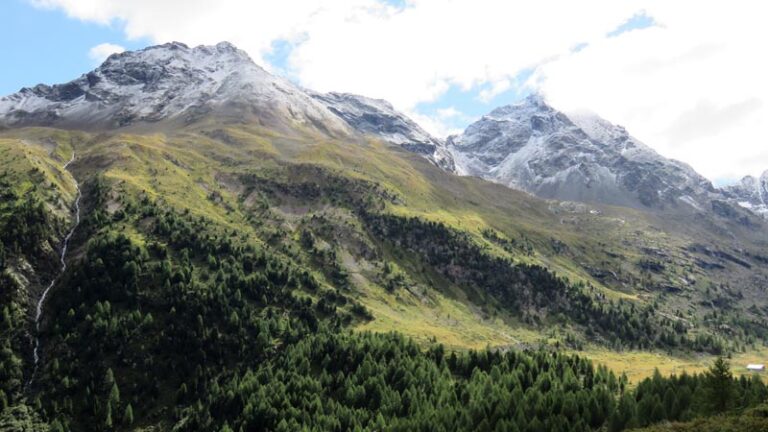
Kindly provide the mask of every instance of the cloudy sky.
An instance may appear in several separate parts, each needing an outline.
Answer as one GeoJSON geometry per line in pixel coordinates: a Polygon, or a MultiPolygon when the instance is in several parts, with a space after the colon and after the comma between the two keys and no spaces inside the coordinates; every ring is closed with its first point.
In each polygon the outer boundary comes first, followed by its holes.
{"type": "Polygon", "coordinates": [[[541,92],[557,109],[589,109],[620,125],[664,155],[685,161],[717,183],[768,170],[768,140],[764,131],[768,118],[768,60],[764,45],[768,38],[768,27],[764,23],[768,7],[756,1],[558,0],[215,0],[3,0],[0,11],[5,18],[0,33],[0,51],[4,67],[0,69],[0,93],[7,94],[40,82],[65,82],[92,68],[112,52],[176,40],[195,46],[227,40],[246,50],[256,62],[309,88],[351,92],[387,99],[438,136],[456,132],[494,107],[513,102],[533,91],[541,92]]]}

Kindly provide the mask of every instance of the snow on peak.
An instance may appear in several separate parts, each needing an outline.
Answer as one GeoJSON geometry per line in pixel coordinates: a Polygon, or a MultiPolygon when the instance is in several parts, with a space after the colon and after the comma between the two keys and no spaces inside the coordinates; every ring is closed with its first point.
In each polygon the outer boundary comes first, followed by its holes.
{"type": "Polygon", "coordinates": [[[713,190],[711,184],[685,164],[665,158],[629,135],[625,129],[588,112],[565,114],[553,108],[539,95],[532,95],[516,104],[499,107],[468,127],[462,135],[449,137],[448,144],[457,162],[457,172],[481,177],[544,197],[565,200],[595,202],[643,208],[663,208],[668,205],[677,206],[681,205],[698,210],[705,208],[706,199],[713,190]]]}
{"type": "Polygon", "coordinates": [[[759,178],[751,175],[743,177],[737,184],[726,186],[720,190],[733,201],[737,202],[740,206],[750,210],[755,213],[768,219],[768,171],[765,171],[759,178]]]}
{"type": "Polygon", "coordinates": [[[454,171],[454,164],[450,153],[446,150],[443,142],[428,133],[412,120],[398,111],[388,101],[346,93],[331,93],[323,94],[310,92],[313,98],[327,106],[329,110],[343,119],[354,129],[364,134],[373,135],[393,144],[401,146],[409,150],[426,156],[439,166],[449,171],[454,171]]]}
{"type": "Polygon", "coordinates": [[[627,132],[623,127],[613,124],[597,115],[596,113],[586,110],[580,110],[566,113],[569,119],[580,128],[588,135],[594,139],[605,141],[612,141],[618,138],[628,136],[627,132]]]}
{"type": "Polygon", "coordinates": [[[226,42],[210,46],[189,47],[183,43],[173,42],[166,44],[110,55],[101,66],[71,82],[52,86],[39,85],[0,99],[0,124],[15,125],[46,125],[91,128],[119,127],[138,122],[154,122],[170,119],[179,119],[188,122],[210,113],[225,113],[235,118],[259,117],[267,123],[288,127],[294,123],[321,129],[334,135],[348,133],[348,129],[342,121],[296,86],[283,78],[273,76],[255,64],[245,52],[226,42]]]}

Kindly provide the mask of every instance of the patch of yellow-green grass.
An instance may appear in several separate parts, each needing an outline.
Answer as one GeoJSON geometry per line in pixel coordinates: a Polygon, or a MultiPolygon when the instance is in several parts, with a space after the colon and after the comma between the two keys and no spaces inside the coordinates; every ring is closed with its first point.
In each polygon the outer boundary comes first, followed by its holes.
{"type": "Polygon", "coordinates": [[[75,149],[89,141],[91,137],[88,133],[81,132],[42,127],[34,127],[30,128],[13,129],[2,133],[5,137],[18,139],[28,146],[43,148],[48,156],[62,164],[70,160],[72,154],[75,149]]]}
{"type": "MultiPolygon", "coordinates": [[[[597,363],[603,364],[618,374],[626,373],[631,383],[636,384],[645,378],[652,376],[656,368],[662,375],[681,374],[685,372],[690,374],[703,372],[710,367],[716,358],[712,355],[700,354],[677,356],[661,352],[641,351],[633,350],[620,352],[612,351],[602,348],[593,347],[577,353],[584,355],[597,363]]],[[[732,372],[736,375],[752,376],[752,372],[746,370],[746,364],[757,363],[763,364],[768,363],[768,349],[760,346],[745,353],[734,354],[730,360],[732,372]]],[[[768,376],[764,373],[759,376],[768,381],[768,376]]]]}
{"type": "Polygon", "coordinates": [[[501,317],[488,315],[466,298],[466,294],[461,291],[446,288],[446,293],[427,288],[420,284],[389,291],[370,281],[361,268],[366,266],[355,261],[354,257],[342,251],[343,260],[359,296],[358,300],[373,314],[374,319],[359,326],[358,330],[380,332],[398,331],[422,343],[438,342],[452,349],[457,350],[507,347],[525,343],[533,343],[541,339],[541,334],[519,325],[510,324],[512,320],[505,320],[501,317]]]}
{"type": "Polygon", "coordinates": [[[12,179],[11,186],[17,196],[22,197],[35,188],[49,204],[53,210],[59,213],[66,213],[69,205],[76,195],[75,182],[70,173],[63,169],[63,164],[51,158],[48,149],[16,138],[0,138],[0,163],[2,175],[8,179],[12,179]]]}
{"type": "Polygon", "coordinates": [[[377,287],[369,287],[363,291],[359,300],[369,309],[375,318],[371,321],[358,326],[358,330],[380,332],[398,331],[423,343],[436,341],[452,349],[481,349],[487,347],[498,347],[514,345],[521,343],[532,343],[540,338],[540,334],[522,327],[513,328],[499,319],[485,319],[467,303],[453,300],[438,292],[431,292],[428,304],[423,304],[421,299],[406,291],[393,294],[377,287]]]}
{"type": "Polygon", "coordinates": [[[407,160],[400,158],[392,151],[391,147],[377,140],[369,140],[362,143],[350,143],[339,141],[326,141],[306,145],[301,154],[297,156],[297,161],[316,164],[343,171],[349,175],[374,181],[407,196],[407,203],[408,207],[421,206],[428,202],[432,192],[432,186],[421,176],[417,175],[413,168],[407,160]]]}
{"type": "Polygon", "coordinates": [[[127,223],[125,224],[121,224],[115,228],[112,229],[126,236],[130,240],[132,244],[143,247],[146,246],[147,240],[144,234],[137,229],[133,224],[127,223]]]}
{"type": "Polygon", "coordinates": [[[220,187],[216,180],[217,166],[199,153],[195,148],[183,148],[179,141],[169,142],[164,135],[118,135],[90,150],[112,158],[110,165],[103,173],[106,178],[111,179],[120,187],[134,195],[138,193],[145,193],[154,198],[161,199],[172,207],[181,210],[188,209],[192,214],[204,217],[216,223],[229,228],[242,230],[248,227],[245,217],[239,212],[235,196],[230,192],[220,187]]]}

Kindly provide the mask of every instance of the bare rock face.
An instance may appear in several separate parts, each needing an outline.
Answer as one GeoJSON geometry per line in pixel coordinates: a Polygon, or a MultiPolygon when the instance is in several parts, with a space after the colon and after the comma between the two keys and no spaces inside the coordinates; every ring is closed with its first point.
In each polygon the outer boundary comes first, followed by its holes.
{"type": "Polygon", "coordinates": [[[520,103],[498,108],[468,127],[462,135],[448,137],[448,147],[453,155],[458,173],[484,178],[549,199],[598,203],[656,210],[706,211],[711,200],[721,195],[710,182],[684,163],[665,158],[631,136],[623,127],[614,125],[591,113],[565,114],[549,106],[540,95],[532,95],[520,103]]]}
{"type": "Polygon", "coordinates": [[[745,176],[738,184],[727,186],[722,189],[725,195],[742,207],[750,210],[768,219],[768,169],[758,178],[751,176],[745,176]]]}
{"type": "Polygon", "coordinates": [[[424,155],[445,170],[453,172],[455,168],[451,154],[446,149],[443,141],[431,135],[408,117],[394,109],[391,104],[386,101],[352,94],[331,92],[326,94],[311,93],[312,97],[325,105],[334,113],[346,121],[349,126],[362,133],[378,137],[390,143],[401,146],[410,151],[424,155]]]}

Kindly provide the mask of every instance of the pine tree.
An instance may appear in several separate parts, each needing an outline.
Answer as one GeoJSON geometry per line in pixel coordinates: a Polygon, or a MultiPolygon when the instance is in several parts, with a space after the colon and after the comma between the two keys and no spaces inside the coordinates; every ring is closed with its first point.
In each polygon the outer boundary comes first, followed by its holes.
{"type": "Polygon", "coordinates": [[[54,419],[50,427],[50,432],[64,432],[65,430],[64,428],[58,419],[54,419]]]}
{"type": "Polygon", "coordinates": [[[617,408],[614,410],[609,419],[608,430],[612,432],[618,432],[631,427],[635,426],[636,404],[634,397],[628,392],[621,396],[617,408]]]}
{"type": "Polygon", "coordinates": [[[105,411],[105,426],[109,429],[111,429],[113,425],[112,412],[112,407],[110,403],[107,403],[105,411]]]}
{"type": "Polygon", "coordinates": [[[133,423],[134,419],[133,411],[132,407],[130,403],[128,403],[125,409],[123,416],[123,424],[126,425],[130,425],[133,423]]]}
{"type": "Polygon", "coordinates": [[[733,377],[730,368],[730,364],[720,355],[716,360],[710,369],[706,372],[705,379],[707,401],[712,412],[719,413],[727,411],[732,405],[734,389],[733,377]]]}
{"type": "Polygon", "coordinates": [[[119,404],[120,400],[120,394],[119,389],[117,385],[117,383],[113,383],[113,385],[110,391],[109,400],[109,401],[113,406],[117,406],[119,404]]]}

